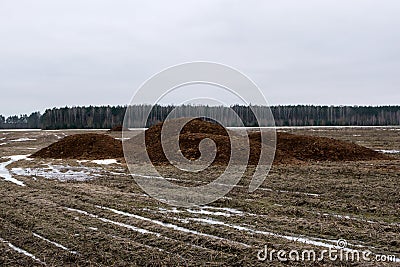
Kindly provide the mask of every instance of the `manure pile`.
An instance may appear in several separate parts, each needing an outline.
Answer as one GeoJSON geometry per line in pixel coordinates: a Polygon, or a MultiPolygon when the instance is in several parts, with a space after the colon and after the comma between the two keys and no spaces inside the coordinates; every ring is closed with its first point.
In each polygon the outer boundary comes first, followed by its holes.
{"type": "MultiPolygon", "coordinates": [[[[359,145],[330,138],[299,135],[284,133],[277,133],[277,143],[274,164],[283,164],[298,163],[310,161],[347,161],[388,159],[389,157],[373,150],[359,145]]],[[[237,134],[216,123],[205,121],[201,119],[194,119],[185,125],[179,135],[180,152],[189,160],[199,159],[200,155],[199,144],[203,139],[208,138],[214,141],[217,149],[213,164],[222,165],[228,164],[231,156],[231,144],[228,134],[228,130],[236,140],[233,145],[242,154],[244,159],[247,138],[237,134]]],[[[106,135],[98,134],[79,134],[77,135],[69,136],[35,153],[31,157],[48,158],[100,159],[123,157],[122,142],[106,135]]],[[[146,139],[146,149],[149,157],[152,162],[159,165],[170,164],[165,154],[161,142],[161,130],[164,123],[159,123],[129,140],[125,141],[129,163],[139,162],[145,162],[146,158],[141,141],[146,139]]],[[[249,166],[258,164],[261,145],[261,137],[259,132],[253,131],[248,132],[250,148],[249,166]]],[[[169,143],[174,142],[175,138],[170,138],[165,141],[169,143]]],[[[177,119],[166,123],[177,123],[177,119]]],[[[179,154],[179,149],[172,154],[179,154]]]]}
{"type": "MultiPolygon", "coordinates": [[[[389,159],[389,157],[373,150],[359,145],[330,138],[288,134],[290,133],[277,133],[277,140],[274,164],[281,164],[300,163],[306,161],[349,161],[389,159]]],[[[225,165],[228,164],[231,154],[231,145],[228,134],[228,130],[218,124],[198,119],[194,119],[184,126],[179,136],[181,153],[188,159],[195,160],[200,157],[199,142],[205,138],[209,138],[213,140],[217,146],[216,158],[213,163],[225,165]]],[[[145,131],[146,148],[150,159],[155,164],[168,164],[168,160],[163,151],[161,143],[161,130],[164,123],[160,123],[145,131]]],[[[261,137],[259,132],[253,131],[248,133],[250,148],[249,165],[254,165],[258,164],[261,146],[261,137]]],[[[129,157],[128,162],[139,162],[144,161],[143,152],[141,152],[138,144],[143,140],[143,133],[127,141],[128,152],[129,157]]],[[[239,152],[244,150],[242,146],[246,146],[245,137],[237,135],[232,130],[234,138],[238,139],[233,145],[238,148],[239,152]]],[[[166,139],[167,143],[173,141],[173,138],[166,139]]],[[[246,155],[244,151],[242,155],[246,155]]]]}
{"type": "Polygon", "coordinates": [[[347,142],[331,138],[291,134],[285,133],[278,133],[277,144],[277,150],[285,154],[286,156],[293,157],[301,161],[357,161],[370,160],[389,159],[389,157],[371,149],[349,142],[347,142]]]}
{"type": "MultiPolygon", "coordinates": [[[[231,153],[231,146],[227,130],[219,124],[209,122],[199,119],[194,119],[186,124],[182,129],[179,136],[180,151],[188,160],[197,160],[200,156],[199,145],[200,141],[206,138],[212,139],[215,143],[217,148],[215,163],[221,164],[225,164],[229,161],[231,153]]],[[[128,158],[127,160],[129,163],[136,162],[142,162],[146,160],[146,156],[142,151],[144,137],[146,142],[146,150],[151,161],[155,164],[168,164],[169,162],[163,150],[161,139],[161,130],[165,123],[160,123],[151,127],[144,132],[128,140],[125,146],[128,158]]],[[[176,137],[166,138],[166,143],[170,143],[176,140],[176,137]]],[[[166,122],[170,124],[179,123],[179,119],[166,122]]]]}
{"type": "Polygon", "coordinates": [[[30,157],[39,158],[73,159],[90,159],[88,160],[117,158],[123,157],[122,142],[107,135],[91,133],[87,133],[85,134],[80,134],[68,136],[53,144],[40,150],[32,155],[30,157]]]}

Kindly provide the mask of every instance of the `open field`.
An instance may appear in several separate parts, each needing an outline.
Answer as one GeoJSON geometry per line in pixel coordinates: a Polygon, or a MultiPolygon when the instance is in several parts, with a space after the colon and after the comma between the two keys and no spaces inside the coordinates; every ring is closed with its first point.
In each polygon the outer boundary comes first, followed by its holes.
{"type": "MultiPolygon", "coordinates": [[[[266,266],[270,265],[323,266],[393,266],[400,265],[400,153],[393,153],[394,160],[347,162],[324,162],[299,165],[275,165],[261,187],[253,193],[248,193],[249,178],[245,177],[227,196],[207,206],[191,208],[175,208],[164,204],[148,196],[138,187],[125,166],[117,161],[93,161],[30,159],[20,155],[28,155],[68,135],[83,132],[78,131],[0,131],[0,175],[11,173],[10,181],[0,177],[0,266],[66,266],[193,265],[266,266]],[[269,250],[293,250],[312,249],[318,252],[335,246],[338,239],[346,239],[348,251],[372,251],[371,260],[378,254],[395,256],[397,263],[342,261],[330,261],[328,257],[318,262],[306,261],[282,262],[257,259],[257,253],[267,245],[269,250]]],[[[390,127],[368,128],[287,128],[280,131],[330,137],[353,142],[373,149],[395,152],[400,150],[400,128],[390,127]]],[[[194,179],[190,175],[178,176],[166,167],[163,171],[174,182],[188,187],[206,183],[220,167],[212,167],[203,179],[194,179]]],[[[115,137],[120,138],[119,133],[111,133],[115,137]]]]}

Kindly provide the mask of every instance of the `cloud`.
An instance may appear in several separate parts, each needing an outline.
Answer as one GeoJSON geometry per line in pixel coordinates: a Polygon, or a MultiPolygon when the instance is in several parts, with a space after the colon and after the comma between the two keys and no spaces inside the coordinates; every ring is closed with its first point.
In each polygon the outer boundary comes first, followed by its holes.
{"type": "Polygon", "coordinates": [[[244,72],[260,86],[271,104],[350,104],[369,105],[398,104],[400,77],[397,72],[400,67],[400,53],[398,48],[400,41],[400,3],[395,0],[357,0],[353,1],[335,0],[319,1],[315,0],[253,1],[206,0],[200,1],[114,1],[96,0],[52,1],[48,0],[28,1],[5,0],[0,2],[0,66],[1,114],[25,113],[55,106],[95,104],[127,104],[136,88],[150,76],[166,67],[183,62],[202,60],[213,61],[230,65],[244,72]]]}

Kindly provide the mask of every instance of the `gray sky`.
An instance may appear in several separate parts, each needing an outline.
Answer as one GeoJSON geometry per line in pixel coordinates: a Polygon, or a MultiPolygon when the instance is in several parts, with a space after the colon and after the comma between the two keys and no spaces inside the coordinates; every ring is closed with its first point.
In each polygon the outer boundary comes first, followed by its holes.
{"type": "Polygon", "coordinates": [[[138,87],[152,75],[169,66],[190,61],[212,61],[226,64],[240,70],[256,82],[262,90],[270,104],[386,105],[400,103],[400,0],[317,0],[247,1],[223,0],[171,1],[39,0],[0,0],[0,114],[9,115],[30,112],[56,106],[74,105],[127,104],[138,87]]]}

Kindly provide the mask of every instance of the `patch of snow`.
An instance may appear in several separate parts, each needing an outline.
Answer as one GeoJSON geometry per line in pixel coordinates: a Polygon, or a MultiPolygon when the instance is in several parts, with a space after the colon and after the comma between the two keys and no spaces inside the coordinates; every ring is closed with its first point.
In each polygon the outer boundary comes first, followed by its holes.
{"type": "Polygon", "coordinates": [[[0,163],[0,177],[4,178],[5,181],[7,181],[11,182],[20,186],[25,186],[25,184],[23,182],[16,179],[12,177],[10,172],[9,171],[6,167],[10,164],[17,161],[24,159],[25,159],[30,155],[13,155],[15,156],[3,157],[11,159],[9,161],[0,163]]]}
{"type": "Polygon", "coordinates": [[[62,245],[58,243],[45,238],[44,237],[39,235],[40,234],[33,233],[33,237],[34,236],[43,240],[56,246],[57,247],[67,251],[71,253],[72,254],[77,254],[77,252],[75,251],[73,251],[62,245]]]}
{"type": "Polygon", "coordinates": [[[0,143],[0,146],[8,144],[6,143],[0,143]]]}
{"type": "Polygon", "coordinates": [[[25,174],[25,172],[23,168],[19,168],[19,167],[17,168],[13,168],[12,167],[11,172],[17,175],[19,175],[24,176],[25,174]]]}
{"type": "Polygon", "coordinates": [[[17,175],[26,176],[38,176],[43,177],[47,179],[55,179],[63,182],[66,181],[82,181],[80,182],[91,180],[96,177],[100,176],[101,168],[77,167],[66,165],[67,166],[61,165],[49,165],[45,168],[12,168],[11,172],[17,175]]]}
{"type": "Polygon", "coordinates": [[[386,154],[396,154],[400,153],[400,150],[377,150],[375,151],[380,152],[386,154]]]}
{"type": "Polygon", "coordinates": [[[98,231],[98,228],[94,227],[88,227],[89,229],[94,231],[98,231]]]}
{"type": "Polygon", "coordinates": [[[100,165],[102,164],[106,165],[113,164],[119,164],[116,159],[106,159],[102,160],[92,160],[92,162],[93,162],[100,165]]]}
{"type": "Polygon", "coordinates": [[[5,240],[0,237],[0,241],[6,244],[12,249],[17,252],[23,254],[44,265],[46,264],[43,262],[38,258],[32,254],[23,249],[20,248],[14,245],[10,242],[5,240]]]}
{"type": "Polygon", "coordinates": [[[9,156],[10,159],[14,161],[18,161],[23,159],[27,159],[30,155],[30,154],[26,155],[17,155],[9,156]]]}
{"type": "Polygon", "coordinates": [[[34,141],[38,139],[26,138],[18,138],[20,139],[9,140],[12,142],[21,142],[30,141],[34,141]]]}

